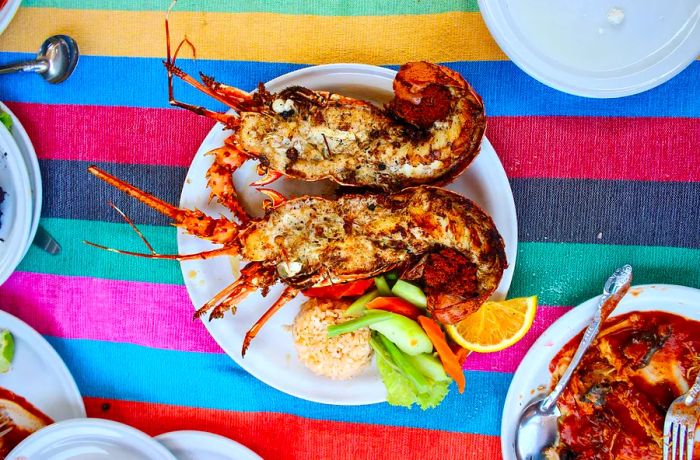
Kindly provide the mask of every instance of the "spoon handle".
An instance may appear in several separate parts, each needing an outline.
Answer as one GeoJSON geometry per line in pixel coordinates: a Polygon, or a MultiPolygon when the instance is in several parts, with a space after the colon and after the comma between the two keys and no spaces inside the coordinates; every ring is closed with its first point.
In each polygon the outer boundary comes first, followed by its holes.
{"type": "Polygon", "coordinates": [[[26,61],[0,66],[0,74],[5,74],[17,72],[36,72],[40,73],[45,72],[48,68],[48,61],[41,59],[36,60],[26,61]]]}
{"type": "Polygon", "coordinates": [[[607,281],[597,307],[596,312],[591,322],[588,326],[578,347],[569,365],[553,390],[542,402],[540,407],[543,412],[549,411],[556,402],[567,385],[583,356],[598,334],[603,323],[629,289],[632,278],[632,269],[629,264],[617,269],[607,281]]]}

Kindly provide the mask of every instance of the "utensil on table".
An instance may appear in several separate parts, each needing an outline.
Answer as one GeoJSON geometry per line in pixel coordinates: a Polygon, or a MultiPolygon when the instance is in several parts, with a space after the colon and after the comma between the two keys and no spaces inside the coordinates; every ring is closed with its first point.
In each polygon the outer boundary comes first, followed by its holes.
{"type": "Polygon", "coordinates": [[[595,314],[587,328],[579,345],[569,365],[553,390],[549,395],[539,397],[534,400],[525,408],[520,417],[515,437],[515,444],[516,456],[521,460],[535,460],[543,458],[542,451],[547,447],[554,445],[558,440],[558,419],[561,415],[556,402],[564,390],[583,356],[599,332],[602,324],[629,290],[632,278],[632,268],[629,264],[617,269],[607,280],[595,314]]]}
{"type": "Polygon", "coordinates": [[[0,438],[12,431],[13,427],[11,424],[11,420],[6,416],[4,414],[0,414],[0,438]],[[7,426],[10,425],[9,427],[7,426]]]}
{"type": "Polygon", "coordinates": [[[668,410],[665,418],[664,429],[663,460],[692,460],[695,441],[695,434],[698,421],[700,417],[700,372],[693,385],[686,394],[682,395],[674,400],[668,410]]]}
{"type": "Polygon", "coordinates": [[[79,49],[77,44],[71,37],[64,35],[56,35],[48,38],[42,43],[37,56],[34,60],[26,61],[0,66],[0,74],[4,74],[18,72],[35,72],[41,74],[44,79],[50,83],[61,83],[69,77],[76,67],[79,57],[79,49]]]}
{"type": "Polygon", "coordinates": [[[34,239],[33,244],[42,249],[48,253],[52,255],[58,255],[61,251],[61,246],[50,234],[43,226],[39,225],[34,239]]]}

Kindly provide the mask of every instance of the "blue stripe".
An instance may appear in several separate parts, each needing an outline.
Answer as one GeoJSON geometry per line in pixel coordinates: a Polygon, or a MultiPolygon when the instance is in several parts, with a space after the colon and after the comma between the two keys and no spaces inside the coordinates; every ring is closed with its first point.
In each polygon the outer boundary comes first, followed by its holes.
{"type": "Polygon", "coordinates": [[[263,384],[248,374],[226,355],[172,351],[127,344],[86,340],[74,340],[46,337],[65,361],[75,378],[83,396],[141,401],[195,407],[243,411],[264,411],[286,413],[317,419],[400,426],[494,435],[499,434],[501,413],[511,374],[471,371],[466,373],[467,389],[462,396],[453,386],[447,398],[438,408],[423,412],[418,409],[409,410],[382,404],[355,407],[349,406],[335,406],[312,403],[289,396],[263,384]]]}
{"type": "MultiPolygon", "coordinates": [[[[525,74],[509,61],[477,61],[473,62],[456,62],[448,65],[464,75],[484,98],[488,115],[501,116],[538,115],[643,116],[700,117],[700,62],[694,62],[683,72],[666,84],[642,94],[613,100],[595,100],[571,96],[546,87],[525,74]]],[[[0,99],[8,101],[147,107],[168,107],[167,99],[166,76],[160,59],[115,57],[83,56],[74,75],[67,81],[59,85],[47,85],[39,76],[19,75],[4,76],[0,82],[0,99]]],[[[254,88],[259,81],[265,81],[305,66],[293,64],[202,60],[194,61],[180,60],[185,70],[195,74],[200,71],[247,90],[254,88]]],[[[214,108],[222,106],[180,83],[176,94],[179,99],[214,108]]],[[[0,64],[30,58],[31,54],[4,52],[0,54],[0,64]]]]}

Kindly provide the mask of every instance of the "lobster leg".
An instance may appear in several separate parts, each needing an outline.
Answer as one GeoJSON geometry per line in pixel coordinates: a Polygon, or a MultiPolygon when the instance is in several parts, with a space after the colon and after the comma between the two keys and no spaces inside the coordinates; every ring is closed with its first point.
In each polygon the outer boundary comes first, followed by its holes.
{"type": "Polygon", "coordinates": [[[229,310],[233,310],[235,313],[236,304],[243,300],[247,295],[260,288],[264,289],[272,285],[275,281],[275,274],[274,270],[263,266],[261,262],[251,262],[242,269],[239,278],[232,283],[220,292],[213,298],[205,304],[195,313],[194,318],[199,318],[207,312],[213,309],[210,315],[209,320],[223,317],[224,313],[229,310]]]}
{"type": "Polygon", "coordinates": [[[250,157],[233,145],[228,145],[214,150],[208,153],[215,155],[215,160],[207,172],[208,185],[211,190],[210,199],[216,197],[218,201],[232,211],[242,224],[246,224],[250,218],[243,208],[238,199],[233,180],[233,173],[250,157]]]}
{"type": "Polygon", "coordinates": [[[240,230],[237,224],[223,217],[215,219],[197,210],[180,209],[141,190],[130,184],[115,177],[93,165],[88,168],[89,172],[102,180],[159,212],[171,218],[176,226],[181,227],[192,234],[219,244],[223,244],[233,248],[237,247],[238,243],[236,239],[240,230]]]}
{"type": "Polygon", "coordinates": [[[238,102],[221,96],[186,73],[175,65],[177,54],[184,43],[188,44],[194,50],[194,48],[188,39],[184,39],[178,46],[174,55],[171,54],[169,23],[168,17],[166,16],[165,23],[166,37],[167,59],[164,63],[168,74],[168,91],[170,104],[174,106],[189,110],[199,115],[213,119],[223,124],[229,128],[234,129],[239,125],[240,120],[237,116],[219,113],[199,106],[182,102],[175,99],[173,85],[173,75],[174,75],[203,92],[225,104],[233,108],[238,107],[238,102]]]}
{"type": "Polygon", "coordinates": [[[244,357],[251,342],[256,336],[265,323],[281,308],[298,294],[299,290],[288,286],[284,290],[281,295],[273,304],[257,321],[246,334],[243,343],[241,353],[242,357],[244,357]]]}

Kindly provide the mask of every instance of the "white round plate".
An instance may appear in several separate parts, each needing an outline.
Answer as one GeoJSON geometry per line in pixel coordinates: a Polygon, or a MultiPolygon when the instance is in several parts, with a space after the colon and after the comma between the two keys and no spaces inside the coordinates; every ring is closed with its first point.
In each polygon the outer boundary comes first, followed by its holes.
{"type": "Polygon", "coordinates": [[[226,437],[202,431],[191,431],[177,431],[166,433],[159,435],[154,438],[164,446],[174,455],[177,460],[263,460],[260,456],[248,448],[226,437]]]}
{"type": "MultiPolygon", "coordinates": [[[[595,297],[585,302],[568,312],[551,325],[534,343],[518,367],[511,382],[505,401],[501,427],[501,443],[502,453],[505,460],[515,460],[514,440],[515,430],[521,412],[526,405],[537,396],[548,391],[550,387],[551,377],[549,370],[550,362],[566,343],[585,328],[594,314],[599,297],[595,297]]],[[[672,313],[694,320],[700,320],[700,290],[681,286],[659,284],[634,286],[619,304],[613,313],[613,317],[633,311],[660,311],[672,313]]]]}
{"type": "Polygon", "coordinates": [[[479,0],[479,7],[486,24],[499,46],[517,66],[534,78],[547,85],[564,92],[587,97],[602,98],[619,97],[639,93],[661,84],[673,77],[697,58],[700,52],[700,0],[590,0],[582,1],[554,0],[479,0]]]}
{"type": "Polygon", "coordinates": [[[5,112],[13,119],[13,125],[10,133],[15,141],[25,162],[29,177],[33,204],[31,226],[28,238],[28,243],[25,249],[25,255],[29,248],[36,234],[41,215],[42,205],[42,180],[37,155],[32,143],[26,131],[20,121],[16,116],[4,103],[0,102],[0,111],[5,112]]]}
{"type": "Polygon", "coordinates": [[[104,460],[108,459],[123,460],[177,460],[168,450],[148,435],[134,428],[114,421],[92,418],[65,421],[57,423],[36,432],[24,440],[13,449],[7,457],[8,460],[104,460]]]}
{"type": "Polygon", "coordinates": [[[0,34],[5,30],[13,18],[17,11],[20,5],[22,0],[7,0],[6,4],[0,9],[0,34]]]}
{"type": "MultiPolygon", "coordinates": [[[[4,311],[0,310],[0,330],[5,329],[11,332],[15,341],[15,355],[9,371],[0,375],[0,387],[6,388],[23,397],[33,405],[55,421],[85,417],[86,413],[83,401],[75,381],[59,355],[41,335],[24,322],[4,311]]],[[[2,308],[2,303],[0,299],[0,308],[2,308]]]]}
{"type": "MultiPolygon", "coordinates": [[[[378,403],[386,400],[386,392],[374,365],[352,380],[336,381],[315,375],[298,360],[291,334],[284,327],[291,324],[305,297],[300,295],[270,319],[250,347],[244,360],[240,357],[241,345],[246,332],[281,293],[282,285],[276,285],[264,300],[259,293],[254,293],[239,305],[235,316],[228,314],[222,319],[203,322],[211,334],[226,353],[251,374],[274,388],[302,399],[329,404],[350,405],[378,403]]],[[[490,143],[484,138],[482,150],[467,171],[448,187],[474,200],[492,216],[505,242],[509,266],[495,296],[505,297],[511,281],[517,250],[517,224],[513,197],[504,169],[490,143]]],[[[385,68],[352,64],[336,64],[305,68],[274,79],[265,86],[274,93],[294,84],[317,90],[322,89],[379,103],[387,102],[393,97],[392,84],[395,72],[385,68]]],[[[223,257],[204,260],[184,261],[181,266],[186,287],[194,305],[201,306],[238,276],[238,261],[223,257]]],[[[193,161],[183,187],[180,206],[187,208],[198,208],[212,215],[230,214],[216,203],[210,203],[205,174],[214,159],[206,152],[221,146],[230,133],[217,124],[204,140],[193,161]]],[[[257,179],[256,162],[248,160],[233,177],[240,199],[248,211],[260,215],[260,202],[265,197],[247,184],[257,179]]],[[[312,183],[283,179],[270,185],[288,197],[303,194],[323,194],[333,188],[329,183],[312,183]]],[[[195,253],[214,248],[211,243],[178,231],[178,247],[181,254],[195,253]]]]}
{"type": "Polygon", "coordinates": [[[0,210],[3,214],[0,218],[2,224],[0,228],[0,286],[10,276],[24,256],[31,228],[32,210],[33,206],[32,201],[30,181],[26,165],[14,140],[4,126],[0,126],[0,186],[6,193],[4,202],[0,206],[0,210]]]}

